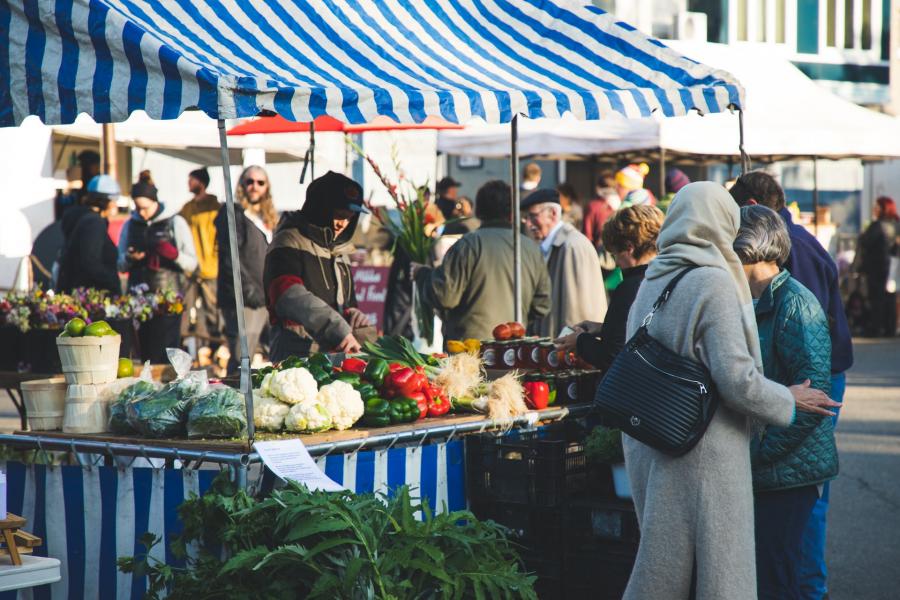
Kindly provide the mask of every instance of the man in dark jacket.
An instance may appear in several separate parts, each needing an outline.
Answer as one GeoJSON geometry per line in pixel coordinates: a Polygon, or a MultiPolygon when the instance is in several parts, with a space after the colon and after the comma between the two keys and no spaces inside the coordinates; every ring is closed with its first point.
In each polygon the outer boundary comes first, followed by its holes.
{"type": "Polygon", "coordinates": [[[350,242],[356,228],[360,213],[364,212],[362,188],[353,180],[334,172],[329,172],[311,183],[307,190],[306,200],[301,210],[284,214],[266,257],[264,279],[267,306],[272,327],[270,356],[274,362],[291,355],[305,356],[314,350],[314,346],[324,351],[358,352],[362,347],[356,336],[358,331],[369,327],[368,320],[358,308],[349,259],[353,247],[350,242]]]}
{"type": "Polygon", "coordinates": [[[108,235],[108,216],[113,209],[121,188],[110,175],[97,175],[89,183],[80,205],[68,209],[62,218],[62,229],[65,239],[60,258],[60,266],[57,290],[67,292],[80,287],[105,290],[114,295],[122,293],[116,265],[118,256],[117,248],[108,235]]]}
{"type": "MultiPolygon", "coordinates": [[[[785,205],[784,191],[774,177],[762,171],[752,171],[739,177],[729,192],[740,206],[760,204],[777,211],[786,223],[791,243],[790,256],[784,266],[794,278],[813,293],[827,315],[832,346],[831,363],[831,399],[842,403],[846,382],[846,371],[853,364],[852,341],[839,289],[837,267],[832,258],[813,235],[800,225],[795,224],[785,205]]],[[[829,497],[829,485],[826,483],[807,526],[804,538],[804,560],[800,571],[801,587],[805,598],[822,598],[827,590],[826,584],[827,572],[824,557],[826,519],[829,497]]],[[[835,415],[834,426],[838,422],[835,415]]]]}

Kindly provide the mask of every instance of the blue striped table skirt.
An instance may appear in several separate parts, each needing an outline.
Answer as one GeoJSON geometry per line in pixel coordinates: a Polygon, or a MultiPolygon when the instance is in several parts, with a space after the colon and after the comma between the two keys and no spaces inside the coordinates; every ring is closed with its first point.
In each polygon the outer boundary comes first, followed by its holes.
{"type": "MultiPolygon", "coordinates": [[[[137,539],[147,531],[166,539],[182,530],[176,508],[192,493],[203,494],[219,471],[167,469],[28,465],[7,461],[8,510],[28,519],[27,530],[42,538],[44,544],[35,550],[35,555],[55,557],[61,561],[62,580],[55,584],[17,592],[0,593],[0,600],[27,599],[140,599],[146,589],[146,578],[135,578],[117,571],[116,559],[143,551],[137,539]]],[[[318,459],[318,463],[332,479],[359,493],[376,491],[386,493],[403,484],[408,485],[437,512],[466,508],[463,444],[459,439],[446,444],[332,455],[318,459]]],[[[167,547],[161,544],[153,549],[154,558],[176,564],[167,547]]]]}

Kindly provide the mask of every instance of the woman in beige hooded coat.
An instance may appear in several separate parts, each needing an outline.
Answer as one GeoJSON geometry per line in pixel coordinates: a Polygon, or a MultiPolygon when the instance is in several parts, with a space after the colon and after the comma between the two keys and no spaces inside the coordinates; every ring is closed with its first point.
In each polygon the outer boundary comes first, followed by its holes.
{"type": "Polygon", "coordinates": [[[825,407],[838,405],[807,384],[788,388],[766,379],[762,374],[762,364],[750,290],[740,262],[731,247],[740,225],[740,211],[726,190],[716,183],[702,182],[686,185],[673,200],[658,240],[659,255],[650,265],[628,317],[628,337],[633,335],[670,279],[687,266],[700,266],[686,275],[649,325],[649,333],[673,351],[704,364],[711,372],[721,403],[705,435],[689,453],[675,459],[624,435],[625,457],[642,536],[635,566],[624,598],[628,600],[688,599],[695,569],[697,600],[753,600],[757,599],[753,520],[753,503],[749,448],[755,422],[786,426],[792,422],[796,409],[829,415],[825,407]]]}

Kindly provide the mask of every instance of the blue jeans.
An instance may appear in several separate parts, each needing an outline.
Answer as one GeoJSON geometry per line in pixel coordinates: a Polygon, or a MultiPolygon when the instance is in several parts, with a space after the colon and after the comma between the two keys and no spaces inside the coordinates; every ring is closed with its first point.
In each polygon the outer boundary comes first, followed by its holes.
{"type": "MultiPolygon", "coordinates": [[[[801,596],[804,600],[821,600],[827,592],[827,570],[825,560],[826,530],[826,518],[828,509],[830,492],[830,484],[826,482],[823,487],[822,495],[815,504],[804,533],[802,544],[802,555],[799,572],[801,596]]],[[[836,401],[843,401],[846,387],[846,377],[845,372],[832,376],[831,398],[836,401]]],[[[833,424],[837,425],[838,415],[833,416],[833,424]]],[[[839,414],[840,408],[834,411],[839,414]]]]}

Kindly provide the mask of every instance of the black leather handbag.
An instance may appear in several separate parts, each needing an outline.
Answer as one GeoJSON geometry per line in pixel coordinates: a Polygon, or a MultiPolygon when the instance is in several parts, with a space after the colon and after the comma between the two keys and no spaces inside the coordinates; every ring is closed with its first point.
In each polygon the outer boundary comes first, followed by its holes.
{"type": "Polygon", "coordinates": [[[678,282],[695,267],[688,267],[676,275],[665,288],[635,334],[616,357],[597,389],[594,408],[630,436],[655,449],[675,457],[684,455],[696,445],[706,430],[717,408],[718,398],[709,372],[704,365],[671,351],[649,334],[648,327],[656,314],[669,298],[678,282]]]}

